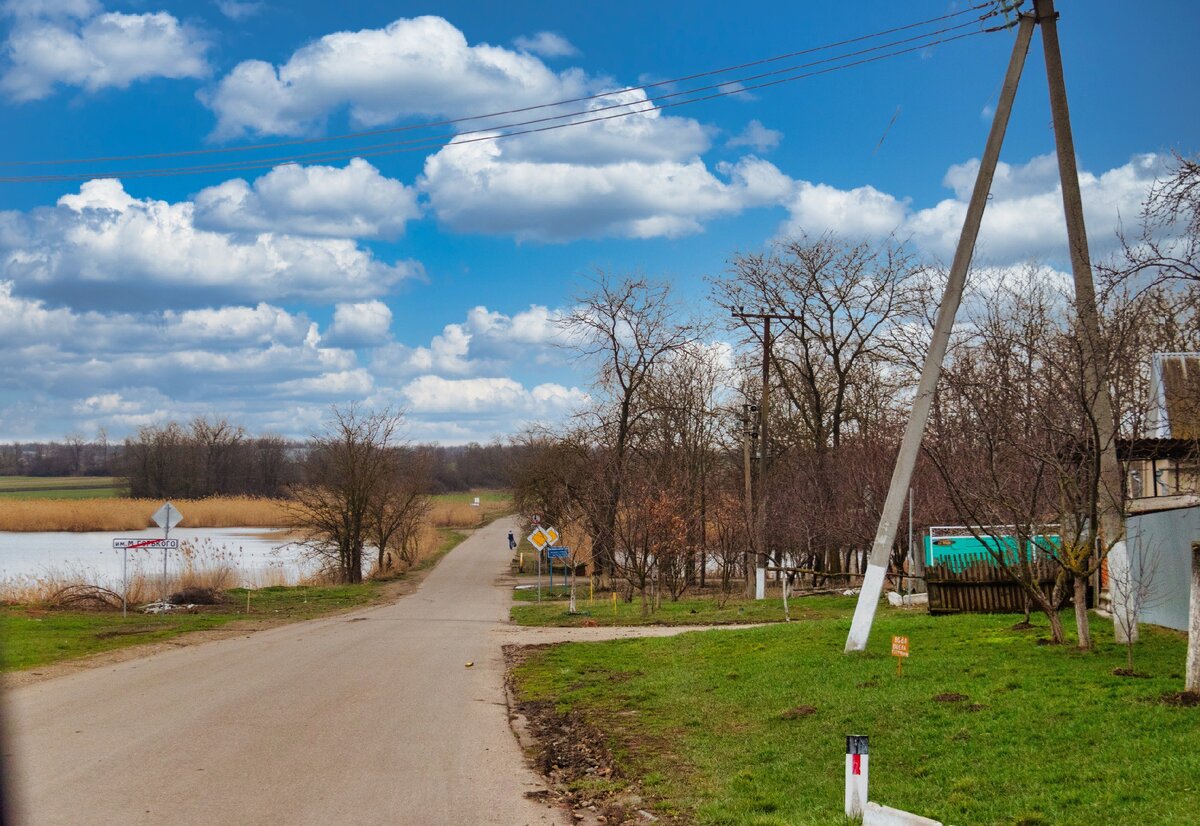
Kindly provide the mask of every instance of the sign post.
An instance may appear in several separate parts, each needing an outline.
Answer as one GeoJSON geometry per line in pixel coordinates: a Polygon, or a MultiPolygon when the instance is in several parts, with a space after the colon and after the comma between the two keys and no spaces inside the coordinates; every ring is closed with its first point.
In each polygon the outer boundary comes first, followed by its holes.
{"type": "Polygon", "coordinates": [[[897,676],[902,676],[902,666],[903,660],[909,656],[909,642],[907,636],[892,636],[892,656],[897,658],[897,676]]]}
{"type": "MultiPolygon", "coordinates": [[[[541,572],[542,550],[551,543],[550,537],[546,531],[539,527],[536,527],[531,534],[526,538],[538,553],[537,599],[540,604],[541,600],[541,572]]],[[[551,570],[551,587],[552,585],[552,568],[551,570]]],[[[538,517],[535,517],[535,526],[537,522],[538,517]]]]}
{"type": "Polygon", "coordinates": [[[547,545],[546,550],[547,559],[550,566],[551,584],[551,593],[553,588],[553,572],[554,560],[559,559],[563,560],[564,567],[563,574],[563,582],[566,586],[566,567],[570,549],[562,546],[547,545]]]}
{"type": "Polygon", "coordinates": [[[128,580],[127,569],[128,550],[131,549],[164,547],[164,551],[178,548],[178,540],[160,539],[151,539],[145,540],[138,538],[113,538],[113,549],[122,549],[123,553],[122,616],[127,617],[127,584],[128,580]]]}
{"type": "MultiPolygon", "coordinates": [[[[153,521],[160,527],[164,528],[164,540],[169,540],[169,533],[171,528],[179,524],[183,518],[181,512],[167,500],[152,516],[153,521]]],[[[167,599],[167,545],[163,544],[163,558],[162,603],[166,605],[167,599]]]]}

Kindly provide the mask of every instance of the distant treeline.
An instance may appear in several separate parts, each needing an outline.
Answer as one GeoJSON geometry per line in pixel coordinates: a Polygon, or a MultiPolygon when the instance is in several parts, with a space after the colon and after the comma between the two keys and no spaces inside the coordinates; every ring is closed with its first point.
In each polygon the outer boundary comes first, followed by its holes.
{"type": "MultiPolygon", "coordinates": [[[[187,498],[220,495],[288,496],[289,486],[301,478],[301,467],[309,453],[309,443],[270,434],[255,436],[224,420],[196,419],[186,425],[175,422],[142,428],[119,444],[109,443],[104,435],[93,441],[71,436],[61,442],[31,442],[0,445],[0,475],[55,476],[115,476],[127,479],[130,497],[187,498]]],[[[408,448],[428,453],[432,493],[484,488],[511,488],[514,468],[527,448],[501,444],[480,445],[474,443],[462,446],[413,445],[408,448]]]]}

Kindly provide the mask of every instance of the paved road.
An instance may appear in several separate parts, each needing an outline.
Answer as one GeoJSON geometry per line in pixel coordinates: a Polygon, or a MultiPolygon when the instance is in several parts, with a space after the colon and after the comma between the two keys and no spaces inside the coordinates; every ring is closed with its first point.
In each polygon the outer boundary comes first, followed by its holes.
{"type": "Polygon", "coordinates": [[[89,824],[560,824],[566,815],[522,796],[543,786],[526,766],[508,726],[502,683],[501,643],[510,594],[493,584],[507,564],[506,521],[479,530],[445,558],[417,592],[392,605],[256,633],[248,637],[193,646],[12,690],[5,700],[19,823],[82,826],[89,824]]]}

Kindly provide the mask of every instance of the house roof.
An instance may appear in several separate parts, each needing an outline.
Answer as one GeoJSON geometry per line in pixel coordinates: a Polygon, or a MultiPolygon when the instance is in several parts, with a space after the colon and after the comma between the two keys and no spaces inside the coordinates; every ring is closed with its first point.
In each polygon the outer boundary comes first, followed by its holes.
{"type": "Polygon", "coordinates": [[[1186,439],[1200,439],[1200,353],[1162,353],[1154,355],[1152,365],[1152,406],[1149,419],[1150,431],[1147,435],[1163,438],[1186,439]]]}

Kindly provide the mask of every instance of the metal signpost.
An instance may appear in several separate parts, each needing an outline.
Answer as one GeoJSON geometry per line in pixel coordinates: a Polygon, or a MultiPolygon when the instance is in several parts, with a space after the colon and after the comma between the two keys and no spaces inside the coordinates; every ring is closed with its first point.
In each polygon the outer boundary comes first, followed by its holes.
{"type": "Polygon", "coordinates": [[[537,600],[540,604],[541,598],[541,570],[542,550],[551,543],[547,532],[538,527],[526,538],[537,551],[538,555],[537,596],[537,600]]]}
{"type": "MultiPolygon", "coordinates": [[[[160,527],[164,528],[164,540],[169,540],[170,529],[180,523],[183,517],[180,511],[167,500],[152,516],[153,521],[160,527]]],[[[167,546],[163,544],[163,576],[162,585],[163,593],[161,602],[165,605],[167,601],[167,546]]]]}
{"type": "Polygon", "coordinates": [[[550,570],[550,584],[551,594],[553,594],[553,572],[555,559],[562,559],[564,566],[563,577],[565,585],[566,579],[566,566],[569,553],[569,549],[565,547],[559,546],[548,545],[546,549],[546,553],[550,570]]]}
{"type": "Polygon", "coordinates": [[[122,549],[123,553],[122,616],[127,617],[127,571],[128,549],[154,548],[162,547],[165,555],[166,549],[178,549],[178,540],[160,539],[153,539],[145,540],[138,538],[113,538],[113,549],[122,549]]]}

